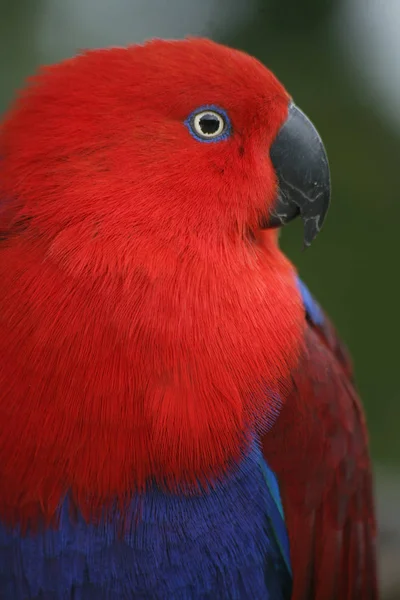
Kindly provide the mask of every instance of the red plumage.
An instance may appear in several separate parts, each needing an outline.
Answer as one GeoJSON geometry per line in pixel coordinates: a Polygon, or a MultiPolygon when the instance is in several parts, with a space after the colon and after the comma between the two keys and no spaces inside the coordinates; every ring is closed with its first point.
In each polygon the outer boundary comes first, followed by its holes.
{"type": "Polygon", "coordinates": [[[273,398],[279,396],[284,405],[279,421],[264,438],[264,454],[280,479],[291,543],[295,599],[375,599],[373,539],[374,529],[370,471],[363,418],[346,363],[337,349],[334,334],[305,324],[304,311],[292,266],[279,250],[276,231],[259,232],[259,219],[276,199],[277,183],[268,150],[287,116],[289,95],[271,73],[249,56],[200,39],[180,42],[156,42],[132,48],[90,52],[43,71],[32,82],[2,125],[0,135],[0,518],[14,523],[40,518],[50,522],[67,490],[84,514],[95,514],[116,497],[122,502],[153,477],[170,488],[223,476],[228,465],[239,458],[250,431],[272,423],[277,413],[273,398]],[[212,103],[228,110],[234,134],[221,144],[200,144],[188,134],[183,122],[195,108],[212,103]]]}
{"type": "Polygon", "coordinates": [[[49,519],[68,488],[82,510],[94,512],[115,495],[123,499],[153,476],[170,486],[201,481],[224,473],[228,463],[238,458],[253,422],[272,419],[276,410],[264,386],[279,392],[296,361],[303,331],[302,308],[291,265],[278,249],[275,232],[268,232],[263,246],[255,243],[253,232],[261,211],[275,199],[276,179],[267,150],[287,114],[288,95],[269,71],[251,57],[201,39],[182,42],[153,42],[142,47],[91,52],[45,70],[35,78],[4,122],[0,138],[1,229],[7,239],[1,244],[0,347],[0,515],[12,519],[42,514],[49,519]],[[193,109],[211,100],[229,110],[235,135],[221,144],[200,144],[189,135],[183,121],[193,109]]]}
{"type": "Polygon", "coordinates": [[[375,553],[376,526],[375,522],[371,471],[364,414],[354,385],[351,363],[346,350],[326,316],[324,324],[319,327],[309,319],[305,334],[306,350],[293,375],[293,387],[275,427],[263,439],[263,450],[267,460],[279,478],[289,536],[294,580],[293,600],[313,598],[320,600],[374,600],[378,598],[375,553]]]}

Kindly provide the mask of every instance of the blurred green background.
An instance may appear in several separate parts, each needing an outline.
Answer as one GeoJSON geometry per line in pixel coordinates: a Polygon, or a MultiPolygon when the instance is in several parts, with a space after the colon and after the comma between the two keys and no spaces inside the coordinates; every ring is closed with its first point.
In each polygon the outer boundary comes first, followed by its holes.
{"type": "MultiPolygon", "coordinates": [[[[25,78],[42,63],[54,62],[85,47],[126,44],[152,37],[181,37],[188,33],[205,35],[243,49],[257,56],[278,75],[301,108],[310,116],[322,135],[330,158],[333,186],[333,202],[323,233],[308,252],[302,253],[300,224],[287,228],[283,235],[283,245],[307,282],[333,319],[353,354],[358,382],[367,412],[373,457],[377,465],[390,467],[390,474],[400,472],[400,398],[397,373],[399,354],[399,291],[397,226],[400,216],[399,179],[400,137],[400,0],[168,0],[42,0],[0,0],[0,112],[4,110],[25,78]]],[[[386,516],[391,510],[400,530],[396,503],[385,495],[397,476],[379,477],[378,504],[386,516]]],[[[394,568],[399,571],[400,557],[398,553],[394,568]]]]}

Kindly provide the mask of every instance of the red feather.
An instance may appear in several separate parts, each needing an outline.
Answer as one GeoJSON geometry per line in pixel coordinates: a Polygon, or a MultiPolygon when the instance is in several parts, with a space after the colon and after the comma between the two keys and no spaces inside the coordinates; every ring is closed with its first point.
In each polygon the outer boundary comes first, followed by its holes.
{"type": "Polygon", "coordinates": [[[305,334],[306,349],[293,378],[293,387],[275,426],[263,439],[264,455],[279,478],[290,541],[294,582],[293,600],[373,600],[378,597],[376,576],[375,549],[376,526],[374,516],[371,470],[364,414],[354,385],[351,363],[330,322],[326,320],[320,328],[309,321],[305,334]]]}
{"type": "Polygon", "coordinates": [[[180,42],[155,41],[143,46],[93,51],[42,71],[25,91],[2,125],[0,136],[0,278],[0,516],[13,519],[41,514],[50,519],[68,489],[83,510],[95,511],[116,496],[123,499],[154,477],[171,487],[219,476],[238,456],[255,421],[272,418],[277,408],[264,386],[281,393],[281,384],[296,363],[303,329],[302,308],[291,265],[278,249],[275,232],[268,231],[262,248],[249,233],[276,196],[276,176],[267,151],[287,115],[288,94],[274,76],[252,57],[204,40],[188,40],[180,42]],[[211,101],[228,110],[235,134],[221,144],[202,144],[194,140],[183,123],[190,112],[211,101]]]}
{"type": "MultiPolygon", "coordinates": [[[[275,231],[253,236],[261,215],[276,199],[276,177],[267,150],[287,115],[288,94],[271,73],[251,57],[203,40],[153,42],[142,47],[90,52],[40,73],[7,117],[0,131],[0,282],[0,518],[19,521],[40,515],[49,521],[68,490],[84,512],[99,510],[116,496],[122,500],[153,477],[171,487],[219,476],[240,453],[248,433],[263,416],[274,417],[273,392],[287,396],[287,379],[297,363],[304,327],[303,311],[291,266],[277,247],[275,231]],[[192,110],[211,101],[228,110],[234,134],[222,144],[198,144],[183,125],[192,110]]],[[[306,598],[375,598],[374,531],[369,460],[363,419],[346,364],[331,333],[307,327],[307,353],[294,377],[294,387],[277,425],[264,440],[266,456],[281,480],[292,547],[296,600],[306,598]]]]}

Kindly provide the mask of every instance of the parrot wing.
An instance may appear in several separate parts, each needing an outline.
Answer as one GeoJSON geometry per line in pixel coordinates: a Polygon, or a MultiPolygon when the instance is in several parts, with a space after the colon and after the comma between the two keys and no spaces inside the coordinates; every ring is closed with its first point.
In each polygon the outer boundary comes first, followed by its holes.
{"type": "Polygon", "coordinates": [[[363,410],[355,388],[350,360],[332,325],[303,283],[298,281],[305,308],[306,327],[305,336],[305,352],[293,377],[293,387],[275,427],[263,439],[263,454],[278,477],[289,535],[293,580],[293,600],[335,600],[373,600],[378,597],[376,576],[375,549],[376,528],[374,514],[371,467],[363,410]]]}

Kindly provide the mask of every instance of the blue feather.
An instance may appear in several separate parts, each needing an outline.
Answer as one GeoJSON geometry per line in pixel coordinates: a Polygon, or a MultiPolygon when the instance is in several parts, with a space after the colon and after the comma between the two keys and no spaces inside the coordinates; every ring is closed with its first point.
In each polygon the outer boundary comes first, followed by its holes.
{"type": "Polygon", "coordinates": [[[289,541],[285,524],[283,508],[277,480],[276,476],[268,466],[266,462],[262,460],[263,464],[261,466],[262,470],[272,501],[269,505],[269,510],[266,512],[271,526],[271,530],[274,536],[290,578],[292,577],[290,558],[290,550],[289,541]]]}
{"type": "Polygon", "coordinates": [[[325,319],[324,313],[317,301],[313,297],[311,293],[307,287],[298,276],[297,280],[297,284],[301,294],[303,302],[307,315],[312,322],[317,326],[323,326],[325,319]]]}
{"type": "Polygon", "coordinates": [[[132,524],[121,537],[118,522],[94,524],[87,524],[80,515],[74,524],[70,519],[67,500],[60,506],[60,528],[22,537],[18,530],[11,531],[0,525],[0,599],[5,600],[57,600],[73,598],[77,600],[110,600],[126,598],[164,600],[220,599],[243,600],[288,600],[292,591],[287,536],[277,482],[261,455],[260,449],[255,443],[250,452],[228,477],[214,489],[196,496],[180,496],[164,493],[155,488],[132,500],[128,521],[132,524]],[[139,502],[141,519],[139,523],[134,520],[139,502]]]}

